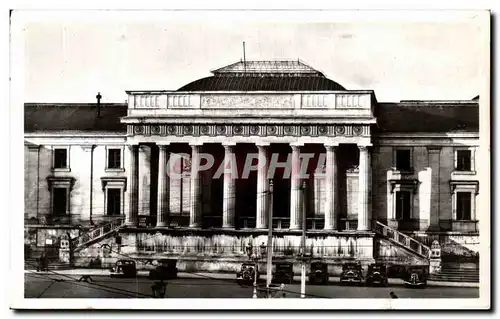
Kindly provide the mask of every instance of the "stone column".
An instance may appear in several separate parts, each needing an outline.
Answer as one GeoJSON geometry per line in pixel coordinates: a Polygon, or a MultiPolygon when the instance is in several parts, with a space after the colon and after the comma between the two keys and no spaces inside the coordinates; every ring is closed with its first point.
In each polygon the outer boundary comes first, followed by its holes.
{"type": "Polygon", "coordinates": [[[223,145],[225,150],[224,161],[224,165],[225,169],[230,162],[231,170],[225,170],[224,173],[223,198],[223,228],[234,228],[235,214],[236,192],[235,181],[236,177],[232,174],[235,163],[231,162],[233,158],[233,151],[234,145],[223,145]]]}
{"type": "Polygon", "coordinates": [[[268,228],[268,217],[269,209],[273,209],[269,206],[269,202],[268,198],[269,194],[268,167],[268,159],[267,148],[270,144],[263,144],[257,145],[258,151],[258,162],[259,160],[258,168],[257,185],[256,224],[256,228],[268,228]]]}
{"type": "Polygon", "coordinates": [[[128,145],[130,163],[127,176],[128,182],[129,209],[126,218],[126,226],[137,226],[138,220],[138,163],[138,145],[128,145]]]}
{"type": "Polygon", "coordinates": [[[166,227],[170,225],[168,220],[169,216],[169,188],[170,182],[167,170],[167,167],[169,158],[168,145],[159,145],[159,154],[158,177],[158,193],[157,216],[157,227],[166,227]]]}
{"type": "Polygon", "coordinates": [[[301,191],[300,168],[300,145],[291,145],[292,151],[292,167],[291,176],[290,199],[290,229],[301,229],[301,212],[302,208],[301,203],[301,191]]]}
{"type": "Polygon", "coordinates": [[[439,230],[440,228],[439,224],[440,214],[440,174],[439,170],[440,164],[440,155],[441,147],[428,147],[428,165],[431,170],[430,196],[430,209],[428,225],[428,230],[439,230]]]}
{"type": "Polygon", "coordinates": [[[370,226],[369,196],[370,192],[369,190],[370,186],[369,184],[370,180],[369,176],[371,172],[370,171],[370,156],[369,151],[367,146],[362,145],[358,145],[359,151],[360,152],[359,159],[358,198],[358,230],[362,231],[369,230],[371,225],[370,226]]]}
{"type": "Polygon", "coordinates": [[[337,215],[338,199],[337,192],[338,194],[337,183],[337,170],[336,155],[337,145],[325,145],[326,151],[325,192],[326,190],[325,203],[325,219],[324,230],[333,230],[337,229],[337,215]]]}
{"type": "Polygon", "coordinates": [[[150,204],[151,170],[151,147],[147,145],[139,145],[139,172],[138,170],[139,177],[139,215],[150,215],[150,204]]]}
{"type": "Polygon", "coordinates": [[[189,227],[195,227],[193,228],[201,227],[202,221],[201,181],[199,169],[200,163],[200,154],[201,145],[191,145],[192,150],[191,163],[191,170],[190,199],[190,205],[189,209],[190,213],[190,223],[189,227]]]}

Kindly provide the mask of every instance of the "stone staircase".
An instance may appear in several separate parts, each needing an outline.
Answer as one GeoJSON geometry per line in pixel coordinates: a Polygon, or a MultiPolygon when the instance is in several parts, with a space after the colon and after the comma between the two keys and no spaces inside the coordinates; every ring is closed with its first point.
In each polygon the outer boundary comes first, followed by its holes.
{"type": "Polygon", "coordinates": [[[104,224],[99,225],[75,238],[71,239],[72,246],[74,252],[78,251],[95,243],[113,234],[125,225],[125,218],[118,218],[104,224]]]}
{"type": "Polygon", "coordinates": [[[456,263],[443,263],[441,267],[441,271],[437,273],[430,275],[429,280],[435,281],[458,282],[479,283],[480,277],[479,268],[477,264],[475,267],[464,267],[463,265],[456,263]]]}
{"type": "Polygon", "coordinates": [[[378,221],[375,221],[373,227],[374,232],[378,235],[387,240],[392,244],[402,248],[413,255],[417,256],[420,259],[427,263],[429,262],[430,255],[431,251],[429,247],[410,237],[378,221]]]}

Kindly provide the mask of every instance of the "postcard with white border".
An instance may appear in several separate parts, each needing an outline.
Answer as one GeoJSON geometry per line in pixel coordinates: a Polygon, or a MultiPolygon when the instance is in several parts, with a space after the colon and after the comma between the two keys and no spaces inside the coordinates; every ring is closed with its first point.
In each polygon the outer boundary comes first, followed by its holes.
{"type": "Polygon", "coordinates": [[[11,308],[22,309],[486,309],[490,308],[490,11],[274,11],[175,10],[15,11],[11,12],[11,150],[11,211],[24,212],[12,216],[11,308]]]}

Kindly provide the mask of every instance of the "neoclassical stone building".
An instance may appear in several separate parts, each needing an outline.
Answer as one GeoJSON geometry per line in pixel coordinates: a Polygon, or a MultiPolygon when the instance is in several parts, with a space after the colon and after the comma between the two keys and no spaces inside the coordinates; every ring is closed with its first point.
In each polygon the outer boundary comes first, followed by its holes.
{"type": "Polygon", "coordinates": [[[303,213],[306,217],[308,252],[335,265],[345,259],[357,259],[368,262],[378,259],[394,262],[426,262],[431,241],[439,240],[444,255],[470,257],[478,252],[478,226],[475,199],[479,191],[479,181],[476,172],[479,141],[479,119],[478,98],[462,101],[406,101],[387,103],[377,101],[374,90],[348,90],[301,61],[248,61],[235,63],[213,71],[213,75],[190,83],[174,91],[127,91],[129,104],[104,104],[98,103],[82,104],[25,104],[25,194],[26,244],[32,247],[57,246],[62,236],[70,232],[76,263],[85,263],[85,257],[118,258],[122,255],[141,258],[167,256],[178,258],[185,268],[229,270],[246,258],[245,248],[250,242],[254,248],[264,243],[271,211],[274,230],[273,252],[276,258],[295,260],[299,249],[303,213]],[[303,163],[307,157],[306,177],[288,174],[284,162],[303,163]],[[171,178],[167,164],[174,157],[182,177],[171,178]],[[209,169],[198,170],[207,154],[215,160],[209,169]],[[237,172],[218,171],[232,158],[237,172]],[[278,167],[269,175],[273,160],[278,167]],[[112,249],[104,252],[103,243],[112,249]]]}

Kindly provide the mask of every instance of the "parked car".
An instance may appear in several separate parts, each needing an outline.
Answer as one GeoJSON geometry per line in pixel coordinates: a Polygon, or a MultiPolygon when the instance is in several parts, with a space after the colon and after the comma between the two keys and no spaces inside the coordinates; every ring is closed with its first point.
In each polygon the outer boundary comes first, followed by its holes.
{"type": "Polygon", "coordinates": [[[117,261],[115,265],[110,271],[110,276],[113,277],[119,277],[130,278],[135,277],[137,276],[137,272],[136,263],[134,260],[126,259],[122,259],[117,261]]]}
{"type": "Polygon", "coordinates": [[[274,265],[276,265],[276,269],[272,277],[272,282],[275,283],[280,283],[289,284],[293,282],[294,273],[293,272],[293,264],[290,262],[278,262],[274,265]]]}
{"type": "Polygon", "coordinates": [[[368,271],[366,280],[366,284],[369,285],[376,285],[374,284],[386,286],[388,285],[388,283],[387,268],[385,264],[379,263],[373,263],[375,264],[370,264],[368,267],[368,271]]]}
{"type": "Polygon", "coordinates": [[[329,279],[328,270],[328,266],[327,264],[323,262],[318,261],[316,262],[312,262],[310,266],[309,281],[309,283],[314,284],[324,284],[328,283],[329,279]]]}
{"type": "Polygon", "coordinates": [[[416,287],[426,287],[429,271],[428,266],[418,265],[414,265],[412,266],[407,266],[402,278],[406,286],[415,288],[416,287]]]}
{"type": "Polygon", "coordinates": [[[260,276],[258,270],[258,265],[253,263],[248,262],[241,264],[241,268],[240,270],[236,275],[238,284],[243,285],[252,285],[255,279],[255,275],[257,275],[257,280],[259,280],[260,276]]]}
{"type": "Polygon", "coordinates": [[[340,278],[340,282],[343,283],[360,283],[363,281],[362,268],[360,263],[358,262],[347,262],[342,265],[342,272],[340,278]]]}
{"type": "Polygon", "coordinates": [[[149,278],[155,280],[166,280],[173,279],[177,278],[178,272],[178,270],[176,266],[177,264],[177,260],[175,259],[161,259],[156,262],[158,262],[158,266],[154,269],[150,270],[149,274],[149,278]]]}

